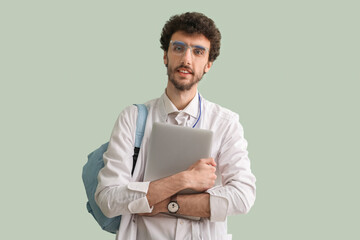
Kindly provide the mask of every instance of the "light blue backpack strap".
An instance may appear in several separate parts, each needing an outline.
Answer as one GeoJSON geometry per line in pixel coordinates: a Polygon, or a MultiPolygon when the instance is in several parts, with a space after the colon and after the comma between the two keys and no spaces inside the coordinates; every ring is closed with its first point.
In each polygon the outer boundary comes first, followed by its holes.
{"type": "Polygon", "coordinates": [[[141,144],[144,134],[146,123],[148,112],[148,111],[145,105],[143,104],[134,104],[138,109],[138,114],[136,126],[135,145],[135,147],[140,148],[141,144]]]}

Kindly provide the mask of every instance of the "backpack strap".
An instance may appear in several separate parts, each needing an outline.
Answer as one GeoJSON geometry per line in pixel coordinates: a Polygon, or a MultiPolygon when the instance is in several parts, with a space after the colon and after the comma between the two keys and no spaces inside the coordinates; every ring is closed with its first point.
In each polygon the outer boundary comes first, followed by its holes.
{"type": "Polygon", "coordinates": [[[136,127],[135,143],[135,147],[140,148],[144,133],[145,129],[148,112],[148,111],[145,105],[143,104],[134,104],[138,109],[138,113],[136,127]]]}
{"type": "Polygon", "coordinates": [[[138,113],[136,127],[135,139],[135,143],[133,159],[133,166],[132,168],[131,175],[133,175],[140,149],[140,148],[144,134],[146,123],[148,112],[148,111],[145,105],[143,104],[134,104],[138,109],[138,113]]]}

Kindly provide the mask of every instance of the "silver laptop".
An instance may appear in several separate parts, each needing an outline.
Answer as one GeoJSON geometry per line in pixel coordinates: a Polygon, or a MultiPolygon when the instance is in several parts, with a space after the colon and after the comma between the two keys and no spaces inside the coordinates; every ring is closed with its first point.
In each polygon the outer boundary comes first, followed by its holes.
{"type": "MultiPolygon", "coordinates": [[[[185,170],[195,162],[202,158],[207,158],[211,157],[213,131],[201,129],[196,129],[163,123],[155,122],[153,127],[149,142],[149,151],[144,176],[144,181],[152,181],[172,175],[185,170]]],[[[193,190],[187,189],[180,192],[182,194],[197,193],[193,190]]],[[[216,185],[222,182],[218,173],[216,185]]]]}

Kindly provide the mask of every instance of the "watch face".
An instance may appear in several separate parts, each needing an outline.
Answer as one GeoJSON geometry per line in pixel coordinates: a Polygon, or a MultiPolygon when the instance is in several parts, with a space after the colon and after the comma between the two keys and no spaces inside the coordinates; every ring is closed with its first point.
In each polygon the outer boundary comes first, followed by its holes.
{"type": "Polygon", "coordinates": [[[179,206],[177,202],[172,201],[172,203],[171,201],[168,205],[168,211],[171,213],[175,213],[179,210],[179,206]]]}

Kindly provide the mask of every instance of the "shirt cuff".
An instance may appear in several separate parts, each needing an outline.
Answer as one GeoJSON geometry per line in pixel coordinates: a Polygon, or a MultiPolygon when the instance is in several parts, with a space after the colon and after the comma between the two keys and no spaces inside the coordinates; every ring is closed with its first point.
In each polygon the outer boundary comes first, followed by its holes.
{"type": "Polygon", "coordinates": [[[134,214],[137,213],[151,213],[153,208],[150,208],[146,195],[148,190],[149,184],[151,182],[132,182],[127,185],[128,189],[134,191],[139,192],[139,198],[130,202],[128,205],[128,210],[129,208],[130,213],[134,214]]]}
{"type": "Polygon", "coordinates": [[[147,193],[150,182],[130,182],[127,186],[129,190],[138,191],[138,192],[147,193]]]}
{"type": "Polygon", "coordinates": [[[222,222],[226,220],[228,209],[229,202],[228,201],[226,197],[216,195],[215,196],[216,192],[211,190],[206,191],[210,194],[210,221],[213,222],[222,222]]]}

